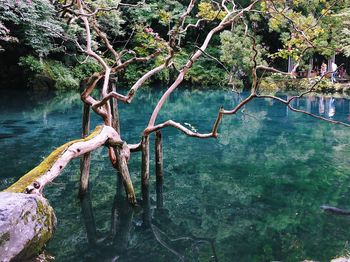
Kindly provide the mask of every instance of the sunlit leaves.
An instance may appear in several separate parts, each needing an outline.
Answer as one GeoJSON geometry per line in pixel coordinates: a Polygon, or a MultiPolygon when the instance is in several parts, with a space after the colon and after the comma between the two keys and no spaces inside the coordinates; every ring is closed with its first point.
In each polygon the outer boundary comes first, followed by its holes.
{"type": "Polygon", "coordinates": [[[217,19],[222,20],[225,16],[225,12],[221,11],[219,7],[214,8],[214,6],[211,2],[201,1],[198,6],[198,11],[199,9],[197,16],[204,19],[211,20],[217,19]]]}
{"type": "Polygon", "coordinates": [[[162,9],[162,10],[159,11],[160,22],[163,24],[167,25],[170,21],[171,17],[171,12],[166,11],[162,9]]]}

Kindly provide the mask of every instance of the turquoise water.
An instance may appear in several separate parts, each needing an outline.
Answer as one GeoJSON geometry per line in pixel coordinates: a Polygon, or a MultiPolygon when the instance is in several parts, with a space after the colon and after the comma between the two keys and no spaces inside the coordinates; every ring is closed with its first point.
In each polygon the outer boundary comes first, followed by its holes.
{"type": "MultiPolygon", "coordinates": [[[[256,100],[247,106],[244,114],[225,117],[221,126],[219,138],[203,140],[187,137],[173,129],[164,130],[164,179],[162,201],[157,204],[153,150],[151,156],[151,166],[150,209],[129,208],[120,192],[115,172],[111,166],[105,148],[98,149],[93,155],[89,195],[82,202],[77,198],[79,175],[79,160],[74,160],[65,170],[45,191],[45,195],[50,201],[56,212],[58,225],[54,238],[48,244],[47,251],[59,261],[299,261],[306,259],[325,261],[350,252],[350,217],[333,215],[322,211],[319,206],[326,204],[350,210],[350,128],[331,124],[289,111],[279,103],[268,100],[256,100]],[[145,223],[145,218],[150,218],[150,223],[145,223]]],[[[0,92],[0,189],[5,188],[37,164],[57,146],[80,135],[81,106],[78,94],[26,93],[5,90],[0,92]]],[[[219,107],[232,108],[240,99],[229,91],[209,91],[185,90],[175,92],[161,112],[159,121],[170,118],[183,124],[188,123],[200,132],[210,131],[219,107]]],[[[138,94],[131,105],[120,105],[122,137],[130,143],[137,143],[156,103],[163,91],[159,90],[153,91],[146,90],[138,94]]],[[[350,123],[350,101],[346,99],[316,96],[311,96],[296,102],[294,106],[334,119],[350,123]]],[[[130,162],[130,172],[140,199],[140,153],[134,153],[130,162]]],[[[99,123],[99,118],[94,115],[92,127],[99,123]]],[[[152,151],[155,140],[152,136],[151,145],[152,151]]]]}

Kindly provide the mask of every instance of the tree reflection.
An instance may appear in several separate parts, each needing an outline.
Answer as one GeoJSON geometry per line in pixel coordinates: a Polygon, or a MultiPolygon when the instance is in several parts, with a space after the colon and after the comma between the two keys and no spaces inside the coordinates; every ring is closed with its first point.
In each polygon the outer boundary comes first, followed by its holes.
{"type": "MultiPolygon", "coordinates": [[[[185,232],[185,236],[178,236],[178,232],[183,232],[184,230],[174,223],[169,216],[169,211],[163,207],[163,180],[157,180],[156,187],[156,200],[153,206],[149,194],[149,188],[145,191],[140,207],[132,208],[123,194],[119,182],[113,202],[111,217],[111,225],[108,234],[101,236],[98,232],[94,217],[94,213],[91,198],[89,193],[82,197],[80,202],[84,224],[86,230],[88,242],[88,252],[85,254],[84,261],[114,261],[133,261],[133,253],[144,252],[152,242],[157,250],[157,256],[172,258],[176,257],[176,261],[200,261],[200,253],[202,248],[210,249],[208,261],[218,261],[215,246],[214,239],[207,238],[203,238],[192,236],[190,232],[185,232]],[[143,234],[138,234],[141,230],[143,234]],[[169,228],[171,232],[167,232],[169,228]],[[145,232],[147,236],[145,240],[145,232]]],[[[155,261],[146,257],[144,261],[155,261]]]]}

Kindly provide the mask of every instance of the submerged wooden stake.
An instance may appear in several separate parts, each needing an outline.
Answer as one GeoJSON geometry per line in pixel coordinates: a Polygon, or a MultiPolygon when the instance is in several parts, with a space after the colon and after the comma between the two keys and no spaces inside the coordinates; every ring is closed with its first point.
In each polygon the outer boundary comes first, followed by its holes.
{"type": "Polygon", "coordinates": [[[142,203],[143,211],[143,222],[146,227],[149,227],[151,219],[150,218],[150,208],[149,187],[149,136],[144,136],[143,135],[141,144],[142,154],[141,178],[142,203]]]}
{"type": "Polygon", "coordinates": [[[144,136],[143,135],[141,144],[142,152],[142,157],[141,176],[141,184],[142,194],[149,186],[149,136],[144,136]]]}
{"type": "Polygon", "coordinates": [[[156,131],[155,148],[155,153],[156,165],[155,163],[156,171],[156,202],[157,208],[162,208],[163,206],[163,155],[162,140],[162,136],[160,131],[156,131]]]}
{"type": "Polygon", "coordinates": [[[97,233],[95,220],[93,210],[92,204],[89,193],[88,193],[81,197],[80,202],[82,211],[82,215],[86,230],[89,245],[94,246],[96,245],[97,241],[97,233]]]}
{"type": "Polygon", "coordinates": [[[163,176],[163,161],[162,136],[160,131],[157,131],[156,134],[155,145],[155,149],[156,167],[156,178],[162,178],[163,176]]]}
{"type": "MultiPolygon", "coordinates": [[[[91,155],[89,151],[88,153],[84,154],[80,162],[80,169],[81,173],[80,174],[80,181],[79,196],[82,196],[86,194],[88,190],[89,178],[90,169],[91,155]]],[[[86,138],[88,136],[90,127],[90,106],[84,103],[83,111],[82,128],[82,138],[86,138]]]]}
{"type": "Polygon", "coordinates": [[[159,209],[163,208],[163,177],[159,178],[157,178],[156,183],[156,205],[157,209],[159,209]]]}
{"type": "Polygon", "coordinates": [[[133,225],[133,218],[134,210],[129,204],[125,197],[117,194],[115,197],[112,210],[111,231],[111,236],[113,239],[113,245],[114,245],[113,249],[121,253],[127,251],[128,246],[130,242],[130,235],[132,231],[133,225]]]}

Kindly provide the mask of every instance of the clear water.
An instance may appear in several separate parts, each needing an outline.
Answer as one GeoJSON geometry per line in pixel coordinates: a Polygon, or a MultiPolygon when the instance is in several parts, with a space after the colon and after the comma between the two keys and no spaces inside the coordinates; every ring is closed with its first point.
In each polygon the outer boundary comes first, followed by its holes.
{"type": "MultiPolygon", "coordinates": [[[[324,204],[350,209],[350,128],[331,124],[289,111],[282,105],[269,100],[256,100],[247,106],[244,114],[224,117],[219,138],[203,140],[187,137],[172,128],[163,131],[164,143],[164,171],[163,208],[157,207],[153,154],[151,158],[151,205],[148,211],[140,207],[133,209],[126,205],[117,186],[116,174],[109,162],[106,149],[98,149],[93,155],[89,197],[82,202],[77,198],[79,175],[79,160],[74,160],[56,180],[44,192],[56,211],[58,226],[54,237],[47,246],[47,251],[59,261],[280,261],[300,261],[306,259],[325,261],[350,252],[350,217],[325,213],[319,207],[324,204]],[[147,227],[143,220],[147,213],[151,218],[151,225],[147,227]]],[[[80,135],[81,106],[78,94],[23,93],[3,89],[0,93],[0,189],[5,188],[37,164],[57,146],[80,135]]],[[[200,132],[210,131],[219,107],[229,108],[237,103],[239,97],[228,91],[196,91],[185,90],[174,93],[162,111],[159,120],[170,119],[183,123],[189,123],[200,132]]],[[[131,105],[121,105],[122,137],[130,143],[137,143],[162,90],[140,92],[131,105]]],[[[350,100],[343,98],[334,99],[329,97],[311,96],[296,102],[295,106],[338,120],[350,122],[350,100]]],[[[130,161],[130,170],[138,198],[140,194],[140,153],[135,153],[130,161]]],[[[99,118],[94,115],[92,127],[99,123],[99,118]]]]}

